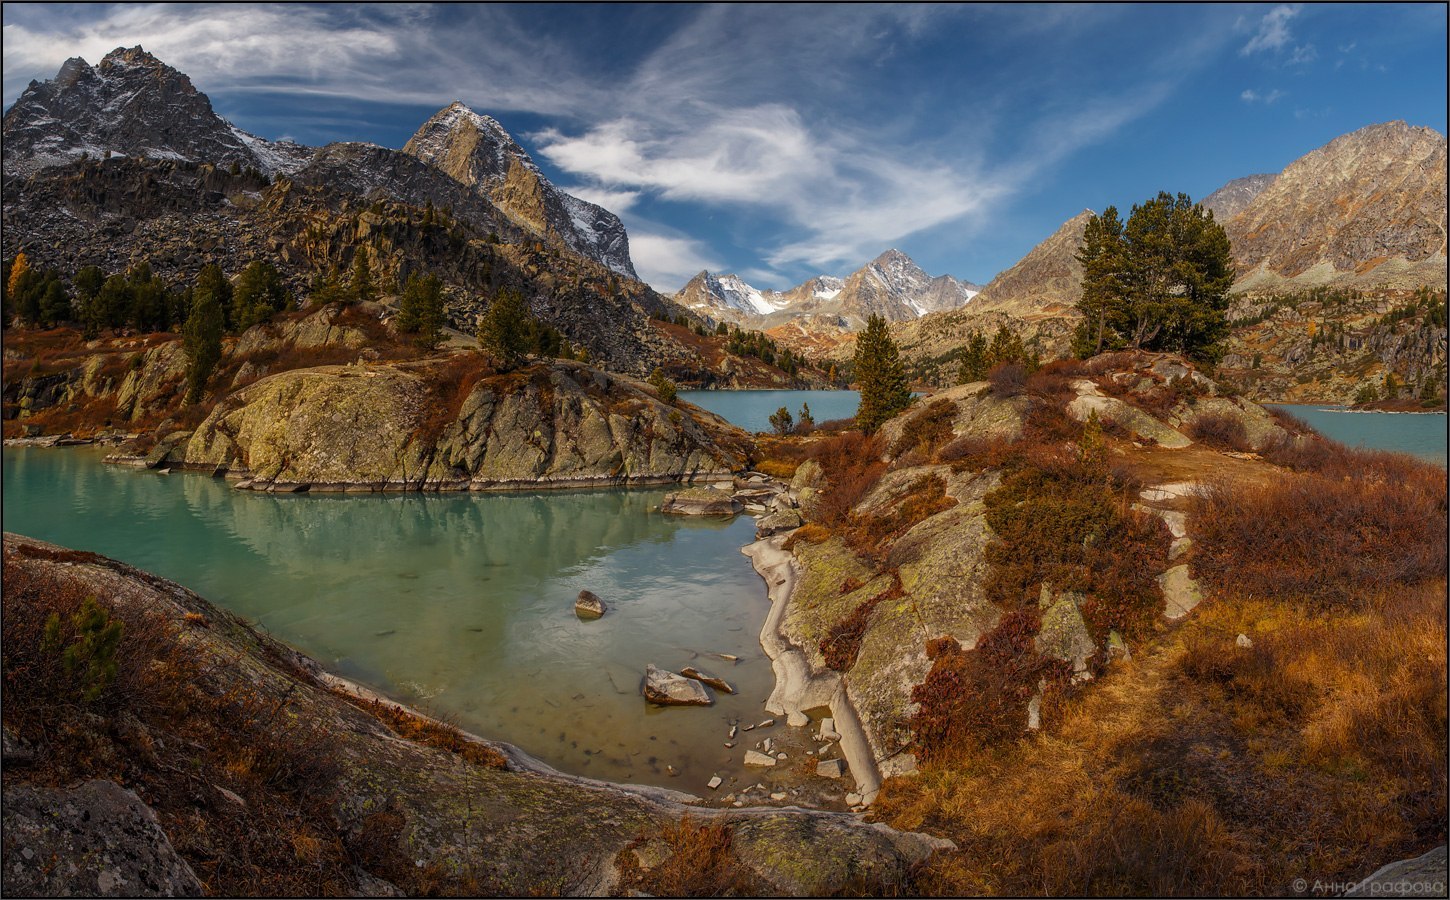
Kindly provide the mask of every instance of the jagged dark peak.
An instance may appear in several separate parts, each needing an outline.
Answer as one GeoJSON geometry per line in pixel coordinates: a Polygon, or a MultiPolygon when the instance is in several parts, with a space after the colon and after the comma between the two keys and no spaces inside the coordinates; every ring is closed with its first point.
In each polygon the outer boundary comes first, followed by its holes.
{"type": "MultiPolygon", "coordinates": [[[[97,76],[96,70],[84,59],[80,57],[71,57],[64,62],[54,81],[56,87],[61,89],[70,88],[83,81],[94,80],[97,76]]],[[[32,85],[37,83],[32,81],[32,85]]]]}
{"type": "Polygon", "coordinates": [[[537,174],[538,169],[529,155],[496,119],[475,111],[459,100],[455,100],[427,120],[404,146],[403,151],[427,163],[437,166],[464,184],[484,184],[491,187],[506,179],[511,165],[515,160],[537,174]]]}
{"type": "Polygon", "coordinates": [[[67,60],[52,81],[31,83],[4,116],[4,171],[28,175],[47,167],[67,165],[85,157],[98,158],[113,155],[146,157],[222,165],[238,164],[271,173],[295,171],[311,154],[310,149],[293,144],[268,142],[238,129],[215,113],[207,96],[194,87],[189,78],[138,46],[113,50],[94,68],[79,57],[67,60]]]}

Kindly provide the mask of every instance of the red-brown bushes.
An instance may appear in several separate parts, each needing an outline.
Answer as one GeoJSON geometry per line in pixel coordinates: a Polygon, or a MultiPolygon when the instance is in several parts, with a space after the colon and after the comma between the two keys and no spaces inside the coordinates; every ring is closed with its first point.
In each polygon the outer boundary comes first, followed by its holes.
{"type": "Polygon", "coordinates": [[[1251,448],[1243,422],[1238,418],[1224,413],[1204,413],[1192,418],[1186,430],[1187,436],[1196,441],[1214,449],[1241,452],[1248,452],[1251,448]]]}
{"type": "Polygon", "coordinates": [[[993,395],[1006,398],[1016,396],[1022,393],[1026,386],[1027,380],[1027,373],[1025,368],[1020,362],[1007,362],[997,364],[989,370],[987,378],[993,395]]]}
{"type": "Polygon", "coordinates": [[[1196,546],[1194,571],[1220,591],[1322,605],[1354,605],[1385,584],[1411,585],[1446,574],[1446,487],[1443,470],[1403,458],[1389,458],[1386,471],[1362,471],[1357,479],[1338,475],[1340,464],[1330,461],[1318,471],[1287,476],[1269,485],[1219,482],[1208,485],[1191,507],[1189,520],[1196,546]]]}
{"type": "Polygon", "coordinates": [[[826,486],[819,495],[814,505],[815,516],[823,525],[838,526],[845,523],[855,505],[876,484],[887,467],[880,458],[882,449],[879,435],[868,436],[858,431],[849,431],[821,442],[816,449],[813,457],[821,467],[825,477],[826,486]]]}
{"type": "Polygon", "coordinates": [[[1159,519],[1129,509],[1130,499],[1115,492],[1104,474],[1087,467],[1072,453],[1042,450],[1031,453],[1026,463],[1006,476],[999,487],[985,498],[987,522],[999,539],[986,547],[990,571],[984,586],[988,599],[1009,610],[1035,602],[1044,581],[1058,590],[1082,591],[1090,595],[1084,613],[1101,638],[1112,628],[1132,634],[1142,630],[1161,610],[1162,596],[1155,580],[1165,565],[1169,536],[1159,519]]]}
{"type": "Polygon", "coordinates": [[[1027,705],[1045,679],[1054,691],[1061,688],[1071,670],[1064,662],[1042,658],[1034,649],[1034,640],[1040,628],[1040,616],[1034,607],[1006,613],[995,627],[980,637],[974,650],[965,651],[951,638],[935,641],[929,651],[934,664],[923,683],[912,689],[912,700],[919,706],[912,718],[915,752],[925,763],[940,766],[966,760],[976,751],[1027,732],[1027,705]]]}
{"type": "Polygon", "coordinates": [[[891,457],[898,457],[912,450],[919,450],[926,458],[930,458],[937,448],[951,438],[957,410],[956,404],[948,400],[936,400],[905,422],[901,434],[890,450],[891,457]]]}

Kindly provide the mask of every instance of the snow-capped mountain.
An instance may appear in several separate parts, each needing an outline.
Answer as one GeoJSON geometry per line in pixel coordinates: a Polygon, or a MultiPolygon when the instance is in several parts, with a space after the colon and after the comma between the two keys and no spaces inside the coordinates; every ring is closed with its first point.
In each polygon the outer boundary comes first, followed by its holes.
{"type": "Polygon", "coordinates": [[[267,141],[243,131],[215,113],[207,96],[196,89],[188,77],[139,47],[111,51],[95,68],[77,56],[66,61],[53,81],[31,82],[4,117],[3,165],[5,173],[28,174],[53,166],[68,164],[84,156],[98,158],[114,155],[206,162],[226,166],[235,163],[271,174],[294,172],[306,164],[314,150],[294,143],[267,141]]]}
{"type": "Polygon", "coordinates": [[[870,315],[877,314],[892,322],[911,320],[929,312],[958,308],[970,301],[981,288],[946,275],[931,277],[903,252],[893,248],[845,278],[828,275],[820,275],[784,292],[758,290],[735,275],[714,275],[704,270],[674,296],[677,303],[712,317],[764,330],[789,323],[808,323],[853,331],[863,327],[870,315]]]}
{"type": "Polygon", "coordinates": [[[455,101],[431,117],[404,146],[403,152],[439,169],[488,198],[518,224],[532,232],[557,239],[575,251],[600,261],[620,274],[637,279],[629,254],[627,231],[616,216],[603,208],[562,191],[549,181],[527,153],[497,121],[455,101]]]}

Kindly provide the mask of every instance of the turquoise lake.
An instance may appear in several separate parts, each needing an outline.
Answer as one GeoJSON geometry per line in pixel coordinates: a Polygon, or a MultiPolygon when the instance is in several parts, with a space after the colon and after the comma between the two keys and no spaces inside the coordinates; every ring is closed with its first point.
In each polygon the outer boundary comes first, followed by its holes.
{"type": "MultiPolygon", "coordinates": [[[[4,529],[113,557],[179,582],[320,660],[327,667],[488,737],[509,741],[565,772],[699,792],[712,774],[744,776],[743,747],[723,748],[731,720],[758,721],[774,679],[757,637],[768,608],[764,585],[739,550],[753,539],[754,519],[702,520],[663,516],[656,511],[666,489],[431,495],[272,495],[233,491],[224,479],[105,466],[96,448],[5,448],[3,456],[4,529]],[[740,694],[717,694],[712,708],[661,709],[647,706],[638,693],[644,665],[651,662],[674,671],[690,663],[732,681],[740,694]],[[580,589],[597,592],[611,608],[602,620],[581,623],[571,610],[580,589]]],[[[1287,406],[1328,436],[1350,444],[1407,452],[1445,465],[1445,416],[1339,412],[1323,407],[1287,406]]],[[[818,421],[854,415],[858,395],[848,391],[691,391],[681,396],[751,430],[766,430],[772,411],[809,404],[818,421]]]]}
{"type": "Polygon", "coordinates": [[[854,417],[859,405],[859,392],[846,390],[820,390],[804,391],[782,390],[745,390],[731,391],[690,390],[679,392],[679,397],[723,417],[733,424],[752,432],[772,431],[768,418],[783,406],[789,409],[792,416],[798,420],[802,405],[808,404],[815,422],[854,417]]]}
{"type": "Polygon", "coordinates": [[[658,514],[663,489],[492,494],[328,496],[251,494],[200,474],[169,474],[104,465],[94,448],[5,448],[3,456],[4,529],[113,557],[181,583],[214,603],[240,614],[338,672],[488,737],[509,741],[565,772],[702,793],[711,774],[741,774],[744,747],[723,748],[730,720],[759,721],[774,678],[757,638],[768,608],[765,585],[739,550],[753,539],[754,519],[700,520],[658,514]],[[733,682],[740,694],[719,693],[709,708],[649,708],[638,692],[644,666],[650,662],[676,671],[689,663],[733,682]],[[611,608],[604,618],[586,623],[574,617],[573,602],[581,588],[596,592],[611,608]],[[738,655],[734,665],[712,653],[738,655]]]}
{"type": "Polygon", "coordinates": [[[1350,446],[1407,453],[1442,466],[1447,465],[1447,417],[1443,414],[1413,413],[1353,412],[1330,406],[1271,404],[1305,421],[1325,436],[1350,446]]]}

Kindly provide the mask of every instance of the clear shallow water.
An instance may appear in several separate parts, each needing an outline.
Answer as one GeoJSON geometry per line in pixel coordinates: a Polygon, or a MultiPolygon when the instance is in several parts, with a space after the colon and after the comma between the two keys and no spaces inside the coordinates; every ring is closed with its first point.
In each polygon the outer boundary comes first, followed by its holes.
{"type": "Polygon", "coordinates": [[[815,422],[854,417],[859,405],[859,392],[846,390],[725,390],[721,391],[701,390],[679,391],[680,398],[719,415],[733,424],[752,432],[772,431],[768,418],[784,405],[797,420],[802,406],[808,403],[815,422]]]}
{"type": "Polygon", "coordinates": [[[1407,453],[1442,466],[1447,465],[1447,417],[1443,414],[1415,414],[1372,412],[1352,412],[1326,405],[1269,404],[1303,420],[1327,437],[1350,446],[1407,453]]]}
{"type": "Polygon", "coordinates": [[[753,520],[743,515],[729,522],[667,517],[655,512],[664,490],[438,495],[325,496],[252,494],[199,474],[168,475],[103,465],[100,451],[88,448],[5,448],[3,456],[4,529],[110,556],[181,583],[322,661],[325,666],[492,738],[508,740],[565,772],[702,793],[710,775],[740,773],[744,747],[723,748],[729,720],[759,721],[774,679],[757,637],[769,605],[762,581],[739,550],[753,538],[753,520]],[[676,671],[689,663],[733,682],[740,694],[717,693],[713,707],[658,709],[645,704],[637,688],[648,661],[676,671]],[[571,609],[579,589],[596,592],[611,608],[603,620],[580,622],[571,609]],[[739,655],[736,665],[706,654],[739,655]]]}

